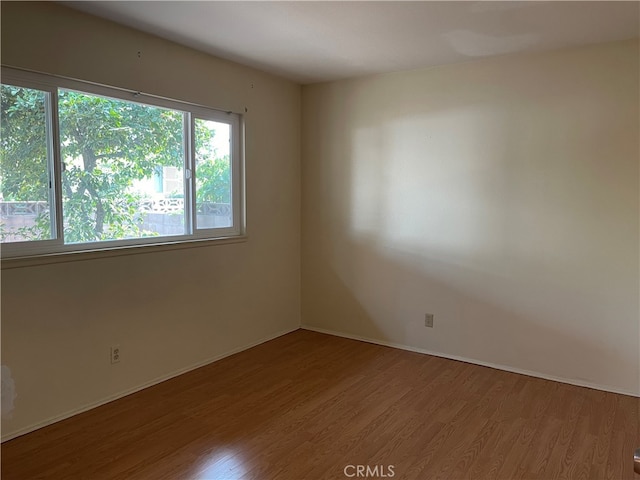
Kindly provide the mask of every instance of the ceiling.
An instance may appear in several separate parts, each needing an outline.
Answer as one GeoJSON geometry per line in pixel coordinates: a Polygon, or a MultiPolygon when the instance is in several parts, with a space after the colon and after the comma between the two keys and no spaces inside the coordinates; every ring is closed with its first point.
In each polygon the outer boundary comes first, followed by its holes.
{"type": "Polygon", "coordinates": [[[61,3],[223,58],[279,75],[303,84],[466,61],[470,59],[519,52],[531,52],[639,37],[639,2],[552,2],[531,2],[509,1],[499,2],[347,1],[85,1],[61,3]]]}

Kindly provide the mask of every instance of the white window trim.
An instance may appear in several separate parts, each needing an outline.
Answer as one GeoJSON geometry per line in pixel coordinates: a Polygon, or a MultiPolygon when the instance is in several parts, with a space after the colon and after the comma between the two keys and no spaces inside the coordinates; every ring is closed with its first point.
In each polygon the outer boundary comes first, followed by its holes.
{"type": "Polygon", "coordinates": [[[2,268],[13,268],[17,266],[75,260],[75,254],[84,254],[82,259],[99,257],[100,252],[119,255],[134,253],[146,253],[147,246],[152,251],[208,245],[219,243],[223,244],[246,240],[244,161],[244,120],[242,114],[219,110],[204,106],[84,81],[4,67],[1,68],[2,83],[49,92],[48,106],[51,114],[47,116],[47,128],[49,147],[51,152],[49,162],[53,183],[51,190],[54,202],[50,214],[59,235],[57,239],[6,243],[1,245],[2,268]],[[57,88],[68,89],[153,106],[166,108],[185,113],[185,155],[184,178],[186,187],[185,196],[185,216],[186,234],[71,244],[63,244],[62,195],[56,193],[62,191],[61,184],[62,179],[57,111],[57,88]],[[194,146],[192,134],[195,118],[230,124],[231,144],[231,197],[233,213],[232,227],[222,228],[194,228],[196,218],[195,203],[194,146]]]}

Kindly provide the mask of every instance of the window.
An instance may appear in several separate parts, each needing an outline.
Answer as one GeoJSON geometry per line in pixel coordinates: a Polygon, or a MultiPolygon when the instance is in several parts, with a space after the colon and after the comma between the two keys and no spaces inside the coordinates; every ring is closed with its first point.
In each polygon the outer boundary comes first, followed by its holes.
{"type": "Polygon", "coordinates": [[[3,257],[11,257],[230,237],[242,235],[242,207],[240,145],[240,116],[198,106],[55,77],[2,69],[0,125],[0,235],[3,257]]]}

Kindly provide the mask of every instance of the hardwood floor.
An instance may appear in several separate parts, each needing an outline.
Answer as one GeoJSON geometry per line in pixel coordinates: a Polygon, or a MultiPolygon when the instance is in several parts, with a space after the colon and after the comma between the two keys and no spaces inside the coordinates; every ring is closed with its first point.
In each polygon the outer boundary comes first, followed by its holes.
{"type": "Polygon", "coordinates": [[[639,446],[637,398],[577,387],[487,368],[306,331],[298,331],[90,411],[2,444],[2,479],[224,479],[297,480],[371,478],[421,479],[633,479],[633,450],[639,446]]]}

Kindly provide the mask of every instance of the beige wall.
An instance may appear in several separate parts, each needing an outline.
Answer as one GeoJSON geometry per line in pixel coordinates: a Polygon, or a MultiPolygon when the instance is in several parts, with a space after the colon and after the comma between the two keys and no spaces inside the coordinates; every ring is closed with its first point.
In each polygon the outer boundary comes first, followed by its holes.
{"type": "Polygon", "coordinates": [[[509,56],[475,62],[303,87],[302,182],[302,325],[390,343],[622,392],[639,395],[639,201],[638,43],[631,41],[539,54],[509,56]],[[435,313],[435,329],[424,328],[424,313],[435,313]]]}
{"type": "Polygon", "coordinates": [[[2,2],[2,64],[109,84],[235,111],[248,109],[246,150],[248,242],[7,270],[2,271],[2,364],[11,367],[18,394],[13,418],[2,421],[4,438],[299,326],[301,257],[303,266],[302,323],[312,327],[638,395],[639,369],[638,44],[625,42],[543,54],[510,57],[303,87],[302,253],[300,249],[300,86],[53,4],[2,2]],[[109,346],[116,342],[122,347],[122,363],[109,365],[109,346]],[[424,312],[435,312],[435,329],[424,328],[424,312]]]}
{"type": "Polygon", "coordinates": [[[12,418],[2,420],[4,438],[68,413],[299,326],[300,258],[299,232],[300,228],[300,87],[292,83],[246,68],[53,4],[2,2],[2,64],[99,82],[240,112],[246,107],[246,154],[248,242],[8,270],[2,271],[2,363],[11,369],[18,394],[12,418]],[[110,366],[109,347],[117,342],[122,348],[122,363],[110,366]]]}

